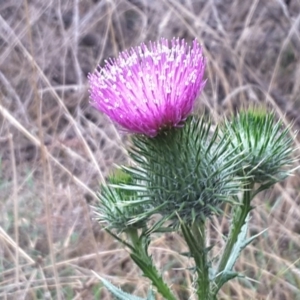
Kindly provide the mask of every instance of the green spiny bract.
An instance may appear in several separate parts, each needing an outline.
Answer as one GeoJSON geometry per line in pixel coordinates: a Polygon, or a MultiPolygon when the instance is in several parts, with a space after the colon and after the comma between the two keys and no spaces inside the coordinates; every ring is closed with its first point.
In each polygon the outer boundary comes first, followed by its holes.
{"type": "Polygon", "coordinates": [[[149,202],[148,214],[159,213],[166,219],[171,220],[174,226],[179,225],[179,218],[188,224],[192,223],[197,220],[202,220],[211,215],[220,211],[220,203],[232,201],[231,196],[237,194],[240,190],[239,181],[235,178],[237,161],[239,156],[229,152],[229,141],[224,138],[219,139],[218,128],[211,134],[211,125],[203,118],[189,117],[183,128],[174,128],[162,132],[154,138],[149,138],[137,135],[133,137],[133,147],[130,152],[132,159],[137,163],[138,167],[125,169],[134,179],[145,187],[144,197],[149,202]]]}
{"type": "Polygon", "coordinates": [[[285,171],[285,167],[291,165],[293,161],[291,157],[293,139],[287,135],[291,127],[282,130],[282,122],[276,122],[274,113],[267,113],[264,109],[252,108],[248,110],[240,112],[236,117],[232,117],[229,121],[225,121],[223,132],[231,141],[231,148],[236,149],[236,153],[242,153],[242,158],[238,175],[243,176],[251,177],[250,180],[254,183],[265,183],[267,182],[274,183],[284,179],[290,174],[285,171]]]}
{"type": "Polygon", "coordinates": [[[143,201],[140,201],[139,192],[134,184],[134,181],[131,176],[120,170],[117,170],[114,175],[108,178],[108,185],[103,185],[100,192],[98,193],[99,201],[99,205],[94,208],[96,218],[102,223],[107,224],[107,229],[114,229],[118,232],[122,232],[127,230],[134,229],[146,228],[147,217],[143,213],[145,210],[143,201]],[[123,189],[117,185],[123,185],[125,186],[130,185],[133,189],[123,189]]]}

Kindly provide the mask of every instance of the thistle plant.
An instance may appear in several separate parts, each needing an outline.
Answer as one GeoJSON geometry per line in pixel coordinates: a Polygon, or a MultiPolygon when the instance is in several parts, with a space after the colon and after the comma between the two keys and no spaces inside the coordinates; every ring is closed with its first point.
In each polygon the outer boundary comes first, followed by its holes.
{"type": "MultiPolygon", "coordinates": [[[[276,121],[275,114],[258,107],[246,109],[213,127],[208,117],[193,115],[193,107],[205,84],[203,79],[205,64],[201,47],[195,39],[190,47],[184,40],[174,39],[170,41],[163,39],[157,42],[133,48],[120,54],[118,58],[107,61],[105,65],[89,75],[91,104],[105,114],[122,130],[131,136],[131,145],[128,151],[132,164],[120,167],[107,180],[106,184],[101,186],[98,205],[94,207],[95,215],[99,221],[112,236],[127,248],[133,261],[152,284],[146,299],[155,299],[155,293],[159,294],[165,299],[173,300],[177,299],[171,288],[164,280],[148,251],[154,234],[168,232],[180,232],[184,238],[195,265],[191,270],[194,280],[193,291],[197,299],[216,299],[220,289],[226,282],[240,275],[233,269],[242,250],[260,234],[247,239],[247,230],[254,196],[285,178],[291,173],[293,145],[293,138],[289,136],[290,127],[284,129],[281,121],[276,121]],[[231,227],[223,249],[219,257],[212,259],[210,252],[212,246],[207,244],[206,235],[206,227],[212,215],[222,215],[225,202],[232,206],[231,227]]],[[[143,299],[122,291],[103,278],[103,283],[117,299],[143,299]]]]}

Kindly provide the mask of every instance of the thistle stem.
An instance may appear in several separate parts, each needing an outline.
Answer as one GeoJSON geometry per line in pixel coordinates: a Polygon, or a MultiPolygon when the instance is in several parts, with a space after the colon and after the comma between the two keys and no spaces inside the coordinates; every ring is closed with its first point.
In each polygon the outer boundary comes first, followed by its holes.
{"type": "Polygon", "coordinates": [[[148,248],[150,241],[149,236],[143,235],[139,236],[137,230],[127,230],[126,232],[130,238],[132,243],[132,251],[130,255],[132,259],[135,263],[142,271],[144,276],[148,278],[156,288],[159,293],[167,300],[176,300],[176,298],[171,291],[168,286],[163,280],[162,276],[153,263],[151,256],[149,256],[148,252],[148,248]]]}
{"type": "Polygon", "coordinates": [[[191,230],[193,234],[194,239],[197,243],[197,248],[201,251],[198,251],[198,255],[194,255],[193,254],[196,266],[196,271],[198,276],[197,281],[197,294],[199,300],[204,300],[209,299],[210,287],[209,273],[209,269],[207,260],[206,241],[206,232],[205,222],[201,222],[198,224],[193,224],[191,230]]]}
{"type": "Polygon", "coordinates": [[[219,262],[218,268],[216,274],[217,276],[215,280],[214,292],[215,296],[221,287],[222,287],[221,282],[221,274],[225,269],[228,261],[231,255],[233,248],[237,241],[240,233],[248,215],[252,208],[251,206],[252,194],[252,190],[255,183],[248,183],[244,185],[245,190],[244,191],[241,205],[235,209],[230,232],[224,249],[223,254],[219,262]]]}

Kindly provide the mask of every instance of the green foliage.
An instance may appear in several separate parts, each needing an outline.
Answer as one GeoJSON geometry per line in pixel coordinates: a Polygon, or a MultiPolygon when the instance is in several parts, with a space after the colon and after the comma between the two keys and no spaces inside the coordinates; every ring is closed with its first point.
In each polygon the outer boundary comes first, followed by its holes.
{"type": "Polygon", "coordinates": [[[210,275],[209,273],[211,265],[208,259],[208,253],[211,248],[206,248],[205,230],[205,222],[195,223],[190,227],[182,222],[181,225],[181,229],[182,233],[190,251],[190,254],[193,258],[195,262],[195,269],[197,274],[196,285],[196,292],[198,296],[198,299],[208,299],[206,300],[214,299],[213,295],[210,292],[210,275]]]}
{"type": "MultiPolygon", "coordinates": [[[[265,110],[254,109],[242,112],[230,120],[225,120],[220,132],[218,127],[213,128],[208,120],[203,117],[189,117],[183,127],[166,129],[154,138],[137,135],[133,136],[129,154],[134,162],[133,166],[124,166],[108,179],[108,185],[102,187],[99,197],[101,202],[96,211],[99,220],[107,224],[107,231],[117,240],[129,249],[131,258],[164,299],[172,300],[176,299],[172,292],[157,269],[148,251],[152,233],[180,230],[189,249],[188,256],[194,259],[195,266],[189,269],[195,273],[193,285],[198,299],[215,300],[218,292],[225,283],[234,278],[242,276],[233,269],[243,249],[265,231],[248,238],[247,234],[252,208],[251,202],[256,194],[288,176],[291,172],[286,169],[294,162],[292,156],[292,138],[288,136],[290,128],[282,129],[282,122],[276,122],[274,113],[267,114],[265,110]],[[226,202],[233,204],[231,224],[225,246],[220,256],[211,260],[209,256],[212,246],[206,246],[206,219],[214,214],[222,213],[221,206],[226,202]],[[155,222],[149,222],[153,214],[158,214],[162,217],[155,222]],[[124,240],[114,233],[114,229],[117,233],[125,232],[127,236],[124,240]]],[[[102,280],[105,286],[119,299],[140,299],[125,293],[109,283],[102,280]]]]}
{"type": "Polygon", "coordinates": [[[116,299],[121,300],[148,300],[143,298],[137,297],[135,296],[127,293],[123,291],[119,288],[115,286],[110,282],[103,278],[100,278],[105,287],[114,295],[116,299]]]}
{"type": "Polygon", "coordinates": [[[149,279],[160,294],[169,300],[177,300],[174,296],[168,286],[164,281],[160,273],[155,266],[153,262],[152,257],[148,254],[148,250],[151,240],[149,231],[144,230],[139,234],[137,230],[133,228],[127,228],[126,232],[128,239],[128,241],[123,240],[117,236],[109,230],[107,230],[113,237],[129,249],[130,249],[130,257],[140,269],[145,277],[149,279]]]}
{"type": "MultiPolygon", "coordinates": [[[[250,213],[248,213],[246,217],[245,221],[241,228],[237,227],[237,238],[229,254],[226,258],[226,264],[224,268],[219,273],[215,274],[213,289],[215,294],[216,295],[219,290],[225,283],[234,278],[238,276],[243,277],[242,275],[238,273],[233,271],[234,266],[239,257],[241,252],[255,239],[266,231],[265,230],[255,235],[250,238],[247,238],[247,234],[249,225],[250,217],[250,213]]],[[[238,226],[238,223],[233,222],[232,226],[238,226]]],[[[241,217],[236,221],[244,221],[241,217]]],[[[232,239],[232,236],[228,237],[232,239]]]]}
{"type": "Polygon", "coordinates": [[[148,291],[148,293],[147,298],[141,298],[127,293],[123,291],[119,288],[115,286],[110,282],[103,278],[97,275],[97,276],[102,282],[107,289],[119,300],[155,300],[155,296],[153,291],[151,290],[148,291]]]}

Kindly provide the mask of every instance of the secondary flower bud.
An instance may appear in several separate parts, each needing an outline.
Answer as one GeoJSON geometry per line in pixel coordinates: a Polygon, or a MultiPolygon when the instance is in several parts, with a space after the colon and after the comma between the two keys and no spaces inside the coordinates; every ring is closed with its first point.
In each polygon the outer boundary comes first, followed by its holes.
{"type": "Polygon", "coordinates": [[[274,183],[284,179],[289,173],[285,171],[285,167],[293,163],[291,156],[293,150],[292,145],[293,140],[288,134],[290,127],[283,129],[280,121],[276,123],[274,113],[268,113],[263,109],[253,108],[246,111],[241,112],[230,120],[225,122],[224,133],[231,141],[231,145],[237,152],[242,153],[241,165],[239,175],[250,177],[252,182],[257,183],[273,182],[274,183]]]}

